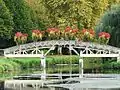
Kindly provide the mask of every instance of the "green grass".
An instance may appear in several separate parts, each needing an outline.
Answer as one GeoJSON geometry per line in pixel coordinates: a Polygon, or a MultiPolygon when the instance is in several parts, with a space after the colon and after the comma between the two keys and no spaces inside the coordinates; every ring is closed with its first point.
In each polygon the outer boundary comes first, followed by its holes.
{"type": "MultiPolygon", "coordinates": [[[[40,58],[6,58],[2,57],[1,59],[0,57],[0,73],[14,72],[16,71],[27,70],[29,68],[40,68],[40,58]]],[[[73,64],[77,64],[79,61],[79,57],[74,55],[54,55],[52,56],[47,56],[46,59],[47,67],[51,67],[57,64],[68,64],[72,63],[73,64]]],[[[84,69],[91,69],[104,67],[107,68],[105,67],[109,68],[107,66],[109,66],[109,63],[108,63],[104,65],[102,63],[102,59],[100,58],[84,58],[84,69]]],[[[111,67],[110,68],[115,68],[119,67],[120,69],[120,63],[114,63],[110,64],[111,67]]]]}

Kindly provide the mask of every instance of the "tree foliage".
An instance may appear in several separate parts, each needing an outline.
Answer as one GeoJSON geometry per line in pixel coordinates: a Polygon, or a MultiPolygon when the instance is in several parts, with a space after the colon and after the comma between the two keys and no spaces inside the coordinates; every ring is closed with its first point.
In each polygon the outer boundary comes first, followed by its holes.
{"type": "Polygon", "coordinates": [[[105,13],[101,19],[100,23],[98,24],[96,28],[97,32],[104,31],[109,32],[111,35],[110,44],[114,46],[120,47],[120,5],[114,5],[109,9],[111,10],[109,10],[105,13]]]}
{"type": "Polygon", "coordinates": [[[21,31],[19,32],[29,33],[33,26],[33,23],[31,19],[30,12],[30,11],[24,0],[4,0],[5,3],[7,7],[10,11],[13,16],[14,26],[14,32],[21,31]]]}
{"type": "Polygon", "coordinates": [[[104,10],[107,8],[108,4],[108,0],[48,0],[50,1],[46,0],[42,0],[43,4],[46,9],[46,13],[48,16],[49,21],[52,25],[53,26],[59,25],[66,26],[66,24],[69,25],[74,24],[72,25],[76,24],[82,26],[86,28],[90,28],[94,26],[99,19],[100,15],[103,14],[104,10]]]}
{"type": "Polygon", "coordinates": [[[45,22],[43,23],[46,23],[48,27],[52,27],[54,26],[63,27],[69,25],[76,25],[80,29],[84,27],[85,28],[91,28],[95,26],[99,21],[99,19],[106,9],[110,7],[111,5],[115,3],[119,3],[120,0],[26,0],[29,4],[29,5],[35,13],[36,15],[33,16],[37,17],[35,16],[39,17],[38,20],[41,20],[45,22]]]}
{"type": "Polygon", "coordinates": [[[46,19],[47,15],[46,17],[44,10],[45,12],[45,9],[42,3],[41,4],[41,0],[26,0],[24,1],[28,3],[26,4],[30,7],[31,11],[30,14],[31,12],[31,17],[34,24],[34,28],[37,29],[44,30],[45,28],[47,17],[46,19]]]}
{"type": "Polygon", "coordinates": [[[10,39],[12,34],[13,28],[13,20],[12,16],[6,6],[4,2],[2,1],[4,0],[0,0],[0,39],[10,39]]]}

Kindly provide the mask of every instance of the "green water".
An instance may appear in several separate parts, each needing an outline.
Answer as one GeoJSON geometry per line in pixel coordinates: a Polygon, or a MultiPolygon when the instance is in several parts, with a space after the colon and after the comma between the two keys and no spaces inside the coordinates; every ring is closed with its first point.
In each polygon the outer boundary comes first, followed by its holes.
{"type": "MultiPolygon", "coordinates": [[[[58,64],[60,65],[56,65],[48,66],[46,68],[46,73],[49,74],[58,73],[62,74],[60,73],[64,74],[68,74],[70,73],[74,74],[78,74],[81,69],[79,66],[80,65],[74,64],[75,65],[70,64],[66,65],[62,65],[58,64]]],[[[29,68],[29,67],[25,70],[18,71],[14,72],[10,72],[2,73],[0,75],[0,80],[11,79],[12,79],[13,76],[24,75],[36,74],[40,74],[42,72],[42,68],[41,67],[33,68],[29,68]]],[[[84,69],[84,73],[88,73],[91,74],[89,73],[94,74],[98,73],[101,74],[99,73],[104,74],[120,74],[120,70],[119,69],[113,70],[115,69],[103,69],[95,68],[97,69],[93,68],[95,69],[84,69]]]]}

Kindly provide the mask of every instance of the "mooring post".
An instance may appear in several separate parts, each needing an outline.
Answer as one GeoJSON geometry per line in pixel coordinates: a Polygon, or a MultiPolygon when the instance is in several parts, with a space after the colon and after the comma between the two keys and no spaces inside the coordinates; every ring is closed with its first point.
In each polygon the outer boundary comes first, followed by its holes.
{"type": "Polygon", "coordinates": [[[79,63],[79,78],[82,78],[83,76],[84,71],[83,68],[83,58],[81,56],[82,52],[80,52],[79,63]]]}

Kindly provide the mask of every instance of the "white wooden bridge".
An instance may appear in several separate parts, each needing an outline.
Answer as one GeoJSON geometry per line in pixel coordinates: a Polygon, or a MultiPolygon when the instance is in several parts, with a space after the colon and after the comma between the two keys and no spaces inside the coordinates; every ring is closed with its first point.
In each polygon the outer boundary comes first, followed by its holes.
{"type": "MultiPolygon", "coordinates": [[[[119,61],[120,59],[120,48],[112,47],[114,46],[105,45],[101,45],[96,43],[88,42],[84,42],[72,40],[67,41],[63,40],[52,40],[50,41],[43,41],[31,43],[25,44],[18,46],[16,46],[4,49],[4,56],[7,57],[40,57],[41,59],[41,64],[43,67],[44,69],[46,66],[46,62],[45,58],[48,53],[53,50],[57,47],[60,54],[62,53],[62,47],[64,47],[68,48],[68,49],[70,53],[71,54],[72,54],[71,51],[72,51],[77,55],[80,57],[79,62],[80,67],[82,68],[81,72],[81,76],[80,77],[84,76],[83,75],[83,57],[117,57],[117,61],[119,61]],[[44,50],[45,49],[47,50],[44,50]]],[[[46,74],[44,71],[43,74],[46,74]]]]}
{"type": "Polygon", "coordinates": [[[74,51],[77,55],[80,55],[80,53],[82,57],[119,57],[120,49],[120,48],[112,47],[114,46],[105,45],[101,45],[96,43],[88,42],[84,42],[72,40],[68,41],[62,40],[53,40],[49,41],[44,41],[36,42],[25,44],[18,46],[16,46],[4,49],[4,56],[9,57],[39,57],[43,55],[43,53],[45,57],[50,51],[55,50],[56,47],[58,47],[58,51],[61,53],[62,46],[63,47],[67,47],[70,51],[74,51]],[[42,49],[48,49],[47,52],[43,52],[44,50],[42,49]],[[78,50],[78,51],[76,50],[77,48],[78,50]]]}
{"type": "MultiPolygon", "coordinates": [[[[54,40],[50,41],[43,41],[31,43],[25,44],[18,46],[16,46],[4,49],[4,56],[7,57],[40,57],[41,59],[41,64],[43,67],[44,68],[43,73],[37,75],[37,76],[42,77],[40,78],[44,80],[43,81],[41,80],[29,81],[31,80],[11,80],[5,81],[5,86],[8,87],[10,86],[8,85],[13,85],[13,87],[14,89],[17,85],[21,87],[19,88],[25,87],[29,84],[31,84],[37,90],[38,90],[39,87],[43,86],[44,83],[46,83],[44,79],[46,79],[47,76],[55,76],[55,75],[59,76],[59,77],[61,81],[62,76],[76,76],[76,75],[81,79],[78,81],[81,81],[83,77],[84,79],[83,66],[83,57],[116,57],[118,62],[120,59],[120,48],[112,47],[114,46],[105,45],[101,45],[96,43],[88,42],[75,41],[69,40],[71,41],[59,40],[54,40]],[[80,57],[79,60],[79,67],[81,67],[81,71],[80,69],[79,74],[64,74],[66,75],[58,74],[46,74],[45,67],[46,69],[46,62],[45,58],[48,53],[53,50],[55,50],[56,46],[57,47],[60,54],[62,53],[62,47],[67,47],[69,51],[71,55],[72,54],[71,51],[72,51],[77,55],[80,57]],[[44,50],[45,49],[47,50],[44,50]]],[[[95,80],[95,85],[96,83],[99,80],[95,80]]],[[[85,86],[87,85],[83,85],[83,88],[87,87],[85,86]]],[[[52,85],[48,87],[52,87],[55,85],[52,85]]],[[[102,83],[98,83],[99,86],[102,83]]],[[[118,80],[119,81],[115,81],[115,83],[120,81],[118,80]]],[[[90,83],[90,85],[88,87],[92,85],[90,83]]],[[[54,90],[53,88],[50,90],[54,90]]],[[[34,76],[36,77],[36,75],[35,74],[34,76]]],[[[110,82],[110,80],[107,81],[110,82]]],[[[80,84],[81,86],[82,84],[82,83],[80,84]]],[[[93,87],[96,88],[96,87],[97,86],[93,87]]],[[[60,86],[63,87],[65,86],[60,86]]],[[[74,89],[69,89],[72,90],[74,89]]],[[[28,75],[27,77],[29,77],[28,75]]],[[[79,84],[77,85],[79,86],[79,84]]],[[[55,87],[57,87],[56,85],[55,87]]],[[[67,87],[66,85],[65,87],[67,87]]],[[[20,90],[22,90],[21,88],[20,90]]],[[[115,88],[115,85],[114,86],[115,88]]]]}

